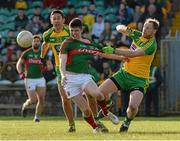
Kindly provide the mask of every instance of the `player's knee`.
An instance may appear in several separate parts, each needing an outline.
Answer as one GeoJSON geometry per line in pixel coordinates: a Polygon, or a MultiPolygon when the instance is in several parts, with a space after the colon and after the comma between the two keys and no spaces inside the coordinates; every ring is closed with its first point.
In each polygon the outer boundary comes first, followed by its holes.
{"type": "Polygon", "coordinates": [[[100,93],[101,94],[97,95],[96,99],[99,101],[101,101],[105,99],[105,97],[100,93]]]}
{"type": "Polygon", "coordinates": [[[84,110],[83,113],[85,117],[89,117],[91,114],[91,112],[88,108],[84,110]]]}
{"type": "Polygon", "coordinates": [[[42,95],[40,95],[39,98],[39,102],[42,103],[44,102],[45,97],[42,95]]]}
{"type": "Polygon", "coordinates": [[[138,107],[135,105],[129,105],[128,108],[130,110],[133,112],[138,110],[138,107]]]}
{"type": "Polygon", "coordinates": [[[37,99],[35,98],[29,98],[31,99],[27,99],[29,100],[29,104],[36,104],[37,103],[37,99]]]}

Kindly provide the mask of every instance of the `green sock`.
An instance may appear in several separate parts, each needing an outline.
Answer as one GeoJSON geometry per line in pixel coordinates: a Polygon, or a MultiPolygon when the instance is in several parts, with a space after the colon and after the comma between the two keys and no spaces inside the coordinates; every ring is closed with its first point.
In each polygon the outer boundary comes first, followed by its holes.
{"type": "Polygon", "coordinates": [[[69,126],[75,126],[75,122],[74,121],[71,123],[69,123],[69,126]]]}
{"type": "Polygon", "coordinates": [[[111,99],[110,99],[106,101],[107,107],[111,106],[113,103],[111,99]]]}
{"type": "Polygon", "coordinates": [[[129,126],[131,122],[133,119],[128,118],[127,114],[124,120],[124,124],[127,126],[129,126]]]}

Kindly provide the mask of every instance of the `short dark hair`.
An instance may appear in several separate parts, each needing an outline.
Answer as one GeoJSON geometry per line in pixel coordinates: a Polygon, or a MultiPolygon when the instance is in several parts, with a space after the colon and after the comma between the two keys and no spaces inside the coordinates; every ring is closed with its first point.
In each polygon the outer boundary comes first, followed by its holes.
{"type": "Polygon", "coordinates": [[[69,27],[72,28],[81,28],[82,30],[82,21],[78,18],[73,18],[69,24],[69,27]]]}
{"type": "Polygon", "coordinates": [[[38,38],[41,42],[41,36],[39,35],[34,35],[33,38],[34,39],[38,38]]]}
{"type": "Polygon", "coordinates": [[[64,12],[61,10],[56,9],[52,11],[50,15],[51,16],[55,14],[56,13],[60,14],[63,18],[65,17],[64,12]]]}
{"type": "Polygon", "coordinates": [[[159,26],[159,21],[156,19],[149,18],[147,19],[146,19],[145,23],[152,23],[153,24],[153,28],[156,30],[158,30],[159,26]]]}

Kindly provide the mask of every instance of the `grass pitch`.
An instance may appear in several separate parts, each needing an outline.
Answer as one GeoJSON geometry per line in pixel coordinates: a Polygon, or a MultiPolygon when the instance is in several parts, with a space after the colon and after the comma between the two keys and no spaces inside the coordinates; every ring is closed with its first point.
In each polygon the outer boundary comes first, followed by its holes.
{"type": "Polygon", "coordinates": [[[110,133],[98,133],[94,134],[91,127],[87,125],[85,121],[80,118],[76,119],[76,133],[67,133],[68,124],[64,118],[54,117],[43,117],[40,123],[34,123],[31,117],[26,118],[16,117],[0,117],[0,140],[180,140],[180,117],[172,117],[156,118],[136,117],[134,121],[132,121],[131,125],[127,133],[118,133],[118,131],[123,119],[120,117],[120,125],[113,125],[109,120],[103,120],[103,122],[109,129],[110,133]]]}

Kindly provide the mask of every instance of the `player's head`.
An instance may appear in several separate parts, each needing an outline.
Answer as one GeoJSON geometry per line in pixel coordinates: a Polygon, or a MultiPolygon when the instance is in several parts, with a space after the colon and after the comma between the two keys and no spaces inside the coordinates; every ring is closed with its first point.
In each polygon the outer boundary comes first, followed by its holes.
{"type": "Polygon", "coordinates": [[[145,22],[143,26],[142,36],[146,38],[149,38],[155,35],[159,27],[159,21],[155,19],[149,18],[145,21],[145,22]]]}
{"type": "Polygon", "coordinates": [[[40,49],[41,41],[41,36],[39,35],[34,35],[33,38],[32,44],[32,48],[35,50],[39,50],[40,49]]]}
{"type": "Polygon", "coordinates": [[[69,26],[72,38],[79,39],[81,38],[82,28],[82,21],[78,18],[74,18],[74,20],[73,18],[69,24],[69,26]]]}
{"type": "Polygon", "coordinates": [[[51,13],[50,18],[51,24],[55,27],[53,28],[58,29],[62,27],[65,21],[65,17],[63,11],[59,10],[53,10],[51,13]]]}

